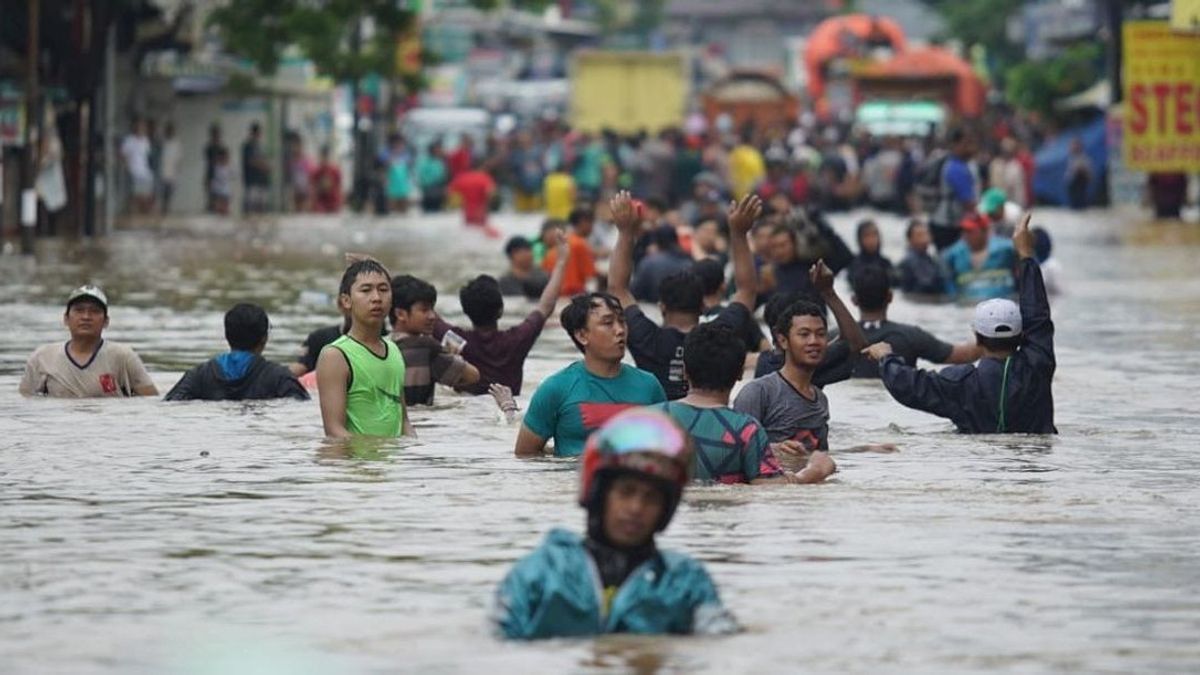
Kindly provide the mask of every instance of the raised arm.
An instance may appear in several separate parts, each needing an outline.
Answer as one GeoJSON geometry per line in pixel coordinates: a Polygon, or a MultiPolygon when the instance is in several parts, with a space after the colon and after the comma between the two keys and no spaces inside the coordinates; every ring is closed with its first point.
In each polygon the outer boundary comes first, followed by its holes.
{"type": "Polygon", "coordinates": [[[1034,256],[1034,239],[1030,229],[1031,212],[1026,212],[1013,234],[1013,244],[1019,258],[1017,279],[1024,338],[1022,352],[1028,355],[1035,367],[1053,372],[1056,362],[1053,343],[1054,327],[1051,319],[1049,303],[1040,267],[1034,256]]]}
{"type": "Polygon", "coordinates": [[[548,318],[553,314],[561,289],[570,252],[570,247],[565,233],[559,232],[555,265],[546,286],[539,299],[537,308],[544,317],[548,318]]]}
{"type": "Polygon", "coordinates": [[[749,194],[739,202],[730,204],[728,211],[728,219],[730,227],[730,244],[736,290],[732,301],[742,304],[753,314],[758,290],[758,279],[748,241],[748,233],[762,213],[762,202],[755,194],[749,194]]]}
{"type": "Polygon", "coordinates": [[[640,225],[638,214],[628,191],[620,191],[609,201],[614,224],[618,230],[618,238],[609,262],[608,281],[608,292],[618,299],[624,308],[633,305],[637,302],[630,290],[630,281],[633,271],[633,254],[640,225]]]}
{"type": "Polygon", "coordinates": [[[886,388],[895,400],[905,406],[956,421],[961,410],[962,392],[958,382],[935,372],[922,370],[906,365],[903,359],[892,353],[889,343],[877,343],[868,349],[868,356],[879,361],[881,379],[886,388]]]}
{"type": "Polygon", "coordinates": [[[869,345],[861,328],[848,309],[834,290],[834,272],[821,260],[820,260],[810,268],[810,281],[834,315],[841,338],[847,340],[851,356],[856,355],[869,345]]]}
{"type": "Polygon", "coordinates": [[[346,438],[352,436],[346,426],[346,396],[350,373],[349,366],[343,353],[335,347],[322,350],[317,360],[317,382],[320,408],[324,430],[328,438],[346,438]]]}

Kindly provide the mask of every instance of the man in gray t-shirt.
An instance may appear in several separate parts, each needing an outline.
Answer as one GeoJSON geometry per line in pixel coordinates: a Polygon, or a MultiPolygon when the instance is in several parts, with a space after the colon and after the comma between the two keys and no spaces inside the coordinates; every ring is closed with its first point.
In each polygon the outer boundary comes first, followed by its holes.
{"type": "Polygon", "coordinates": [[[772,443],[791,441],[799,442],[807,451],[829,449],[828,438],[829,407],[827,399],[821,388],[811,387],[812,398],[805,396],[782,375],[780,370],[747,383],[736,398],[733,407],[739,412],[753,416],[761,423],[772,443]]]}

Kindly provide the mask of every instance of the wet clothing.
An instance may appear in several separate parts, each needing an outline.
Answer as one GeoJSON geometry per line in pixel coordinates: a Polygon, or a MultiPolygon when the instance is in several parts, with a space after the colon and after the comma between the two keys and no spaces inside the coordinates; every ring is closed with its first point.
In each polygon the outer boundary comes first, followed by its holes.
{"type": "MultiPolygon", "coordinates": [[[[645,315],[639,306],[632,305],[624,309],[628,330],[628,348],[639,368],[654,375],[662,386],[669,400],[675,400],[686,396],[688,388],[684,373],[683,351],[686,333],[675,328],[660,326],[645,315]]],[[[748,309],[740,303],[731,303],[712,322],[727,325],[737,334],[745,333],[745,324],[754,321],[748,309]]]]}
{"type": "MultiPolygon", "coordinates": [[[[764,336],[763,332],[757,320],[751,316],[749,320],[745,322],[743,329],[739,332],[745,343],[747,353],[755,353],[760,350],[764,336]]],[[[708,308],[700,317],[700,324],[708,323],[718,318],[731,304],[719,305],[708,308]]]]}
{"type": "Polygon", "coordinates": [[[543,188],[546,217],[566,221],[574,205],[576,188],[574,179],[568,174],[563,172],[555,172],[545,176],[543,188]]]}
{"type": "Polygon", "coordinates": [[[801,394],[779,371],[747,383],[739,393],[733,404],[734,409],[761,421],[767,432],[770,442],[776,443],[788,440],[798,441],[806,450],[829,450],[828,431],[829,409],[828,401],[820,387],[814,386],[815,398],[810,399],[801,394]]]}
{"type": "Polygon", "coordinates": [[[381,339],[387,354],[382,357],[349,335],[342,335],[325,348],[338,350],[345,357],[350,373],[346,401],[346,427],[352,434],[389,437],[399,436],[403,432],[405,365],[399,349],[391,340],[381,339]]]}
{"type": "Polygon", "coordinates": [[[919,252],[910,249],[899,265],[899,288],[906,293],[935,296],[947,294],[950,288],[947,268],[941,260],[923,251],[919,252]]]}
{"type": "Polygon", "coordinates": [[[338,339],[342,334],[342,327],[340,324],[315,330],[306,337],[297,356],[297,362],[301,364],[310,372],[316,369],[318,357],[324,347],[338,339]]]}
{"type": "MultiPolygon", "coordinates": [[[[595,256],[587,240],[574,232],[570,232],[567,236],[569,255],[564,272],[563,281],[559,297],[570,297],[585,292],[590,281],[596,277],[595,256]]],[[[557,261],[557,247],[547,250],[541,263],[543,270],[549,274],[552,273],[557,261]]]]}
{"type": "Polygon", "coordinates": [[[507,385],[515,396],[520,395],[523,379],[523,366],[528,355],[544,328],[546,317],[536,308],[521,323],[504,330],[481,331],[475,328],[467,329],[451,325],[438,318],[432,335],[439,340],[450,329],[467,341],[460,354],[463,359],[479,370],[480,378],[475,384],[462,386],[460,390],[476,395],[487,394],[490,385],[494,383],[507,385]]]}
{"type": "Polygon", "coordinates": [[[29,396],[38,395],[67,398],[79,398],[117,396],[134,396],[136,387],[153,386],[153,382],[137,354],[129,347],[119,343],[101,340],[90,358],[84,363],[77,363],[68,351],[68,342],[43,345],[33,352],[27,362],[24,374],[19,386],[20,393],[29,396]]]}
{"type": "MultiPolygon", "coordinates": [[[[944,363],[949,359],[954,347],[917,326],[894,322],[886,321],[859,321],[869,345],[884,341],[890,344],[894,354],[900,357],[906,365],[915,366],[919,358],[935,363],[944,363]]],[[[876,379],[880,377],[878,363],[868,358],[855,359],[851,377],[876,379]]]]}
{"type": "Polygon", "coordinates": [[[503,296],[523,296],[531,300],[539,300],[541,295],[549,281],[549,275],[541,269],[535,268],[530,271],[528,276],[524,278],[518,278],[510,272],[498,278],[498,283],[500,291],[503,296]]]}
{"type": "Polygon", "coordinates": [[[852,283],[858,273],[863,269],[869,267],[875,267],[883,271],[889,280],[890,285],[895,286],[898,284],[898,274],[892,262],[887,257],[877,254],[869,254],[861,253],[855,256],[848,266],[846,278],[852,283]]]}
{"type": "Polygon", "coordinates": [[[944,258],[950,271],[949,290],[962,302],[973,304],[989,299],[1014,297],[1016,291],[1013,271],[1017,262],[1017,256],[1011,240],[989,237],[985,260],[977,270],[972,262],[972,253],[965,241],[961,240],[945,251],[944,258]]]}
{"type": "Polygon", "coordinates": [[[713,582],[702,564],[683,554],[659,550],[634,570],[618,588],[605,590],[595,561],[581,536],[562,529],[553,529],[537,549],[516,563],[498,587],[492,617],[494,628],[499,635],[511,639],[537,639],[617,633],[648,634],[721,634],[733,632],[738,628],[732,616],[722,605],[713,582]]]}
{"type": "Polygon", "coordinates": [[[218,356],[187,371],[165,397],[166,401],[199,400],[217,401],[222,400],[260,400],[282,398],[309,400],[309,394],[287,368],[250,352],[232,351],[218,356]]]}
{"type": "Polygon", "coordinates": [[[951,155],[943,163],[939,180],[938,201],[930,216],[930,232],[938,251],[943,251],[958,241],[961,234],[960,223],[963,217],[979,198],[979,182],[971,165],[967,161],[951,155]]]}
{"type": "Polygon", "coordinates": [[[1009,359],[984,358],[978,364],[953,366],[937,372],[919,370],[905,364],[899,356],[889,355],[880,362],[881,377],[890,394],[903,405],[950,419],[962,433],[1057,433],[1053,418],[1052,381],[1056,366],[1053,342],[1054,329],[1040,268],[1034,259],[1021,262],[1019,302],[1023,324],[1023,344],[1009,359]]]}
{"type": "Polygon", "coordinates": [[[755,418],[727,407],[703,408],[676,401],[661,404],[661,409],[677,421],[693,440],[697,453],[693,479],[727,484],[748,483],[758,478],[774,477],[782,474],[782,470],[770,446],[766,432],[755,418]]]}
{"type": "Polygon", "coordinates": [[[610,378],[601,377],[590,373],[581,360],[571,364],[544,380],[533,394],[523,421],[524,426],[543,439],[554,439],[554,455],[561,457],[579,456],[582,452],[588,436],[616,414],[628,408],[664,402],[667,397],[658,380],[648,372],[623,364],[617,376],[610,378]]]}
{"type": "Polygon", "coordinates": [[[457,386],[460,382],[467,364],[463,357],[448,353],[438,339],[425,335],[411,335],[405,334],[393,336],[394,342],[400,349],[405,364],[404,397],[406,405],[433,405],[436,382],[449,386],[457,386]]]}
{"type": "Polygon", "coordinates": [[[456,175],[449,186],[448,191],[458,193],[461,198],[465,224],[479,226],[486,225],[489,211],[489,203],[492,195],[496,189],[496,185],[492,178],[485,172],[481,170],[471,170],[456,175]]]}

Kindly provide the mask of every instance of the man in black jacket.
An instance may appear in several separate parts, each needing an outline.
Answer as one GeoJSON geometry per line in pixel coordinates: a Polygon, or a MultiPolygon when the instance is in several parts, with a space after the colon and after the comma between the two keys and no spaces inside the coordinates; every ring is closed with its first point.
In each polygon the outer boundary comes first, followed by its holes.
{"type": "Polygon", "coordinates": [[[266,360],[261,355],[267,342],[269,321],[266,312],[257,305],[241,303],[229,310],[224,317],[226,339],[231,350],[195,367],[186,373],[164,398],[169,401],[190,400],[255,400],[280,398],[309,399],[309,394],[286,367],[266,360]]]}
{"type": "Polygon", "coordinates": [[[1054,330],[1041,271],[1034,255],[1034,238],[1029,228],[1030,214],[1026,213],[1013,236],[1014,247],[1020,259],[1018,266],[1019,306],[1006,298],[989,300],[977,305],[973,326],[983,357],[977,364],[955,366],[936,372],[919,370],[905,363],[886,342],[876,343],[863,351],[879,362],[881,379],[891,395],[903,405],[950,419],[962,433],[1056,433],[1051,386],[1056,364],[1053,342],[1054,330]]]}

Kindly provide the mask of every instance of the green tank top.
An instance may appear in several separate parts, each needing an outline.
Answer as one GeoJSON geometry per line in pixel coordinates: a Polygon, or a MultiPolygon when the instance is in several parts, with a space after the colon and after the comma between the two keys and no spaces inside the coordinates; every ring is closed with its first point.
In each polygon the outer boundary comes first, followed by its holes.
{"type": "Polygon", "coordinates": [[[382,358],[348,335],[343,335],[329,345],[345,354],[350,370],[350,380],[347,393],[346,410],[347,429],[354,434],[374,436],[395,437],[401,434],[404,409],[403,385],[405,378],[405,364],[398,347],[388,338],[381,339],[387,350],[386,356],[382,358]]]}

